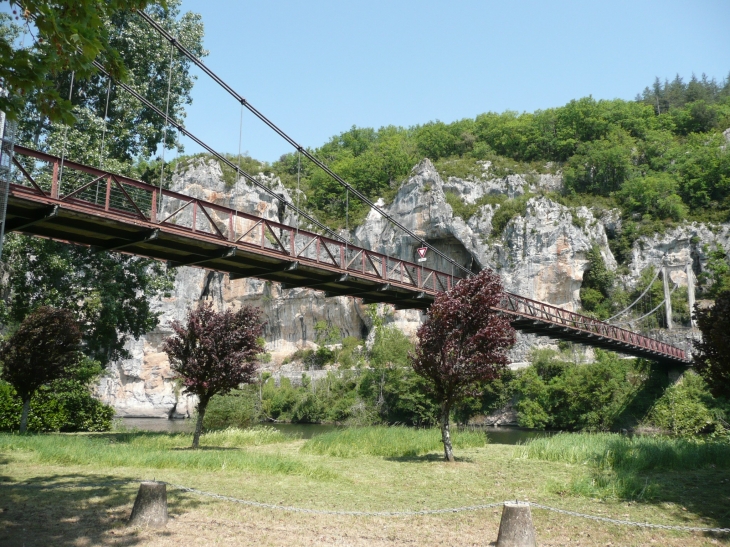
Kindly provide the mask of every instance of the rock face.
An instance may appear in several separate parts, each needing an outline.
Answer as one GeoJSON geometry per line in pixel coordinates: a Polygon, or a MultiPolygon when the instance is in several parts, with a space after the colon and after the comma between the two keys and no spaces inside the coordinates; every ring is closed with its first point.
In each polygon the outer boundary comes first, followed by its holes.
{"type": "MultiPolygon", "coordinates": [[[[617,266],[609,247],[607,233],[621,231],[620,217],[616,211],[603,212],[599,219],[588,207],[568,208],[543,195],[561,187],[560,175],[492,177],[486,161],[482,177],[468,180],[453,178],[444,181],[429,160],[422,160],[402,184],[392,204],[377,203],[394,218],[468,270],[476,271],[487,266],[501,274],[506,290],[572,310],[580,308],[579,291],[588,262],[585,253],[597,245],[609,269],[617,266]],[[523,206],[496,234],[492,223],[500,208],[499,196],[522,197],[523,206]],[[456,215],[452,207],[454,196],[477,211],[467,220],[456,215]]],[[[229,281],[228,276],[195,268],[181,267],[178,272],[173,295],[153,303],[161,315],[158,329],[127,344],[132,358],[114,363],[98,387],[98,395],[122,416],[189,417],[194,402],[181,394],[172,380],[167,357],[160,349],[162,340],[171,333],[170,321],[183,319],[188,308],[201,299],[211,299],[218,309],[253,304],[265,310],[267,350],[273,354],[271,369],[296,350],[314,345],[315,326],[319,320],[339,327],[343,335],[367,338],[372,324],[359,301],[348,297],[325,299],[322,293],[306,289],[281,290],[279,284],[250,279],[229,281]]],[[[691,260],[696,275],[706,267],[708,245],[729,243],[730,225],[712,229],[700,224],[687,224],[667,233],[637,240],[624,283],[634,287],[644,267],[668,263],[673,282],[686,286],[686,263],[691,260]]],[[[240,180],[237,185],[227,186],[217,162],[197,160],[173,176],[173,190],[294,226],[296,221],[280,205],[278,200],[265,192],[240,180]]],[[[372,211],[350,236],[356,244],[399,258],[415,260],[418,243],[372,211]]],[[[521,334],[511,356],[514,367],[524,364],[534,345],[552,346],[555,342],[521,334]]],[[[423,319],[420,311],[396,311],[391,321],[409,335],[413,335],[423,319]]],[[[289,193],[279,180],[259,174],[259,180],[275,193],[290,199],[289,193]]],[[[427,266],[449,272],[453,266],[429,252],[427,266]]],[[[180,204],[164,202],[163,209],[170,215],[180,204]]],[[[190,213],[182,211],[180,221],[191,222],[190,213]]]]}

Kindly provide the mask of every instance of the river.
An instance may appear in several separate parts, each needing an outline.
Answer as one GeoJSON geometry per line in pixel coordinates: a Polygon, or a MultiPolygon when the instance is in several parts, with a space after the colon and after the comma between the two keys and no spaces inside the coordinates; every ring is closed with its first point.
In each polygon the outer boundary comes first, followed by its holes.
{"type": "MultiPolygon", "coordinates": [[[[124,418],[116,421],[117,427],[147,431],[178,433],[192,433],[194,426],[193,420],[170,420],[151,418],[124,418]]],[[[552,434],[549,432],[507,427],[469,427],[469,429],[476,429],[484,431],[489,439],[490,443],[512,445],[525,442],[529,440],[552,434]]],[[[296,424],[280,423],[274,424],[261,424],[272,427],[288,435],[304,439],[308,439],[323,433],[344,427],[335,425],[323,424],[296,424]]]]}

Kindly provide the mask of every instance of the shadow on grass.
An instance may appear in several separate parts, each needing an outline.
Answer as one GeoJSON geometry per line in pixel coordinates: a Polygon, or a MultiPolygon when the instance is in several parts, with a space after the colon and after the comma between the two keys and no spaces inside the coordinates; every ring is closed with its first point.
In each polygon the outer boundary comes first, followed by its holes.
{"type": "MultiPolygon", "coordinates": [[[[421,455],[385,457],[384,459],[388,461],[406,463],[426,463],[439,462],[448,463],[445,460],[443,455],[430,453],[430,454],[421,455]]],[[[456,457],[456,463],[472,463],[475,461],[470,458],[456,457]]]]}
{"type": "MultiPolygon", "coordinates": [[[[126,526],[139,485],[107,475],[56,474],[37,477],[21,483],[3,476],[0,484],[0,545],[13,547],[91,545],[114,545],[125,546],[142,545],[149,540],[149,533],[163,537],[170,534],[163,529],[142,534],[139,529],[131,528],[126,526]]],[[[181,514],[200,505],[201,501],[177,492],[172,496],[168,496],[168,510],[172,519],[181,514]]]]}
{"type": "Polygon", "coordinates": [[[200,446],[197,448],[188,447],[173,447],[168,450],[177,451],[193,452],[198,451],[241,451],[244,450],[240,447],[227,447],[205,446],[200,446]]]}
{"type": "MultiPolygon", "coordinates": [[[[667,508],[667,504],[672,504],[671,511],[678,520],[690,522],[690,516],[695,515],[703,519],[705,527],[730,528],[730,470],[726,464],[701,463],[701,455],[691,453],[691,448],[682,451],[688,461],[683,466],[681,460],[678,466],[670,468],[659,463],[648,462],[634,466],[630,462],[616,464],[603,469],[593,468],[589,479],[585,479],[584,484],[574,482],[573,491],[591,496],[595,491],[604,492],[623,501],[647,504],[660,505],[667,508]],[[691,462],[693,455],[700,461],[695,464],[691,462]]],[[[667,449],[663,455],[670,458],[678,455],[666,454],[671,451],[667,449]]],[[[641,454],[634,454],[635,460],[641,460],[641,454]]],[[[730,541],[730,536],[725,536],[725,540],[730,541]]]]}

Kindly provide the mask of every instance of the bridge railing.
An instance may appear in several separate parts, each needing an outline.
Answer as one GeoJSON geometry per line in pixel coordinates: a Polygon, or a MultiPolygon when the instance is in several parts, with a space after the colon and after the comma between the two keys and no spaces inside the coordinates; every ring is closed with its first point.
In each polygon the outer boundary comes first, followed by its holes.
{"type": "Polygon", "coordinates": [[[232,246],[239,246],[305,263],[311,263],[339,272],[434,294],[448,290],[458,281],[459,277],[342,242],[311,232],[246,213],[192,196],[160,188],[131,178],[60,158],[21,146],[16,146],[14,187],[21,187],[30,193],[99,215],[149,223],[180,232],[218,240],[232,246]]]}
{"type": "Polygon", "coordinates": [[[582,332],[589,335],[612,340],[669,356],[677,359],[686,360],[686,354],[683,350],[662,342],[592,318],[551,305],[506,292],[500,304],[500,309],[510,315],[536,320],[556,326],[582,332]]]}

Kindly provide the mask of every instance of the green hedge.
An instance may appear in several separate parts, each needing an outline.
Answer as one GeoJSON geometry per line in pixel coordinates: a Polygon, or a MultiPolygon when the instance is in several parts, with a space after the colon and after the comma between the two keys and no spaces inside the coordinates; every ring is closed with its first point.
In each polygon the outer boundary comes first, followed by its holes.
{"type": "MultiPolygon", "coordinates": [[[[93,398],[87,387],[72,381],[59,381],[38,390],[31,399],[31,404],[28,422],[28,430],[39,432],[60,431],[64,432],[81,431],[105,431],[110,430],[114,413],[114,409],[93,398]]],[[[18,429],[22,410],[22,402],[11,385],[0,381],[0,430],[11,431],[18,429]]]]}

